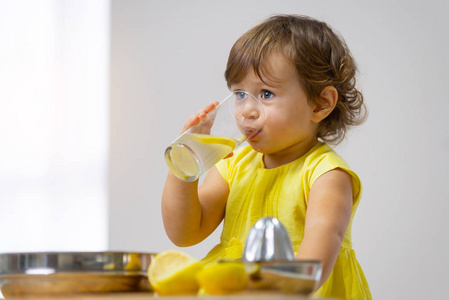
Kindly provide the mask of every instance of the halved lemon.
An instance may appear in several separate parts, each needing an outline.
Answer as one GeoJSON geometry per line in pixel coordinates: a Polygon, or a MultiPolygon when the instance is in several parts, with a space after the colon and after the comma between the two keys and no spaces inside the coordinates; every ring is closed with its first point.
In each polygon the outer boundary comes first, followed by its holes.
{"type": "Polygon", "coordinates": [[[186,253],[176,250],[168,250],[155,256],[148,269],[148,276],[150,284],[155,292],[160,295],[178,295],[197,294],[199,287],[196,277],[197,273],[202,269],[202,265],[195,259],[186,253]]]}
{"type": "Polygon", "coordinates": [[[248,285],[248,276],[245,270],[244,264],[240,262],[217,262],[205,267],[200,271],[198,272],[197,277],[199,283],[202,291],[206,294],[215,295],[236,293],[245,290],[248,285]]]}

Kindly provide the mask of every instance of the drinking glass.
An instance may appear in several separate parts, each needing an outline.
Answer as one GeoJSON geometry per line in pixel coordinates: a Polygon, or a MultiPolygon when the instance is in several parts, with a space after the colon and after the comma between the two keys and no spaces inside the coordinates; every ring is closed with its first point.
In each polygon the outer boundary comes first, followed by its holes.
{"type": "Polygon", "coordinates": [[[199,124],[190,128],[182,134],[166,148],[165,155],[166,163],[172,173],[180,179],[187,182],[191,182],[196,180],[219,161],[227,156],[244,143],[249,138],[256,135],[262,129],[265,117],[261,102],[257,98],[245,91],[235,91],[219,103],[220,104],[207,114],[205,118],[201,120],[199,124]]]}

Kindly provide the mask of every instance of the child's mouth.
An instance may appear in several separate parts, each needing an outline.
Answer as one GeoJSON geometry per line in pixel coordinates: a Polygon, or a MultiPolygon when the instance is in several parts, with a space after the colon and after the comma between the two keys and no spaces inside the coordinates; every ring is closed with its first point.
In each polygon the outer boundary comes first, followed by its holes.
{"type": "Polygon", "coordinates": [[[258,130],[250,128],[246,128],[244,131],[246,136],[247,136],[248,140],[252,140],[253,139],[259,134],[261,130],[258,130]]]}

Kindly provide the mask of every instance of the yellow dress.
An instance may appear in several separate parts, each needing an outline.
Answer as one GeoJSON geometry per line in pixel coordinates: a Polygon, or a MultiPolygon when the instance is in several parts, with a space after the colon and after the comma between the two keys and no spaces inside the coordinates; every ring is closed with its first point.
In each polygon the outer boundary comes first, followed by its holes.
{"type": "Polygon", "coordinates": [[[341,249],[333,270],[328,279],[316,293],[316,297],[328,297],[348,299],[371,299],[370,290],[361,268],[356,259],[351,240],[351,227],[353,218],[361,196],[361,183],[358,177],[335,151],[325,143],[320,142],[303,156],[292,162],[273,169],[265,169],[262,158],[263,154],[256,152],[249,145],[235,152],[234,156],[217,164],[217,169],[229,185],[230,191],[227,203],[223,230],[220,243],[212,249],[202,261],[206,264],[221,259],[237,259],[241,258],[247,235],[254,223],[262,217],[269,216],[278,218],[286,228],[292,241],[295,253],[297,252],[304,235],[304,228],[309,192],[312,185],[319,176],[335,168],[340,168],[348,172],[353,177],[353,189],[354,199],[351,220],[344,238],[341,249]]]}

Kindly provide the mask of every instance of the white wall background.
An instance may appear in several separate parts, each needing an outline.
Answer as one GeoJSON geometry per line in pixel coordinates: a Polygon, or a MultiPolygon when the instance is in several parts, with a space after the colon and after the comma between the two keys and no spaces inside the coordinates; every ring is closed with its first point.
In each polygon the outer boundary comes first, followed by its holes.
{"type": "Polygon", "coordinates": [[[109,0],[50,0],[30,1],[0,0],[0,252],[103,250],[108,247],[107,232],[107,175],[109,83],[109,0]]]}
{"type": "MultiPolygon", "coordinates": [[[[301,1],[294,0],[274,1],[194,1],[124,1],[112,0],[111,11],[111,115],[109,244],[112,249],[135,249],[145,251],[161,251],[174,247],[165,236],[160,213],[160,198],[166,172],[163,156],[164,149],[178,134],[186,118],[210,101],[220,99],[226,87],[223,75],[228,52],[235,40],[249,28],[275,13],[292,13],[305,14],[326,21],[343,34],[359,64],[361,74],[359,83],[363,90],[370,113],[367,123],[348,134],[348,140],[337,148],[364,181],[364,196],[355,219],[353,231],[354,248],[376,299],[442,299],[449,278],[448,235],[449,187],[447,173],[449,166],[449,136],[447,114],[449,110],[446,87],[449,82],[447,52],[449,44],[448,4],[444,1],[301,1]]],[[[199,246],[183,249],[200,259],[218,241],[220,233],[215,233],[199,246]]]]}

